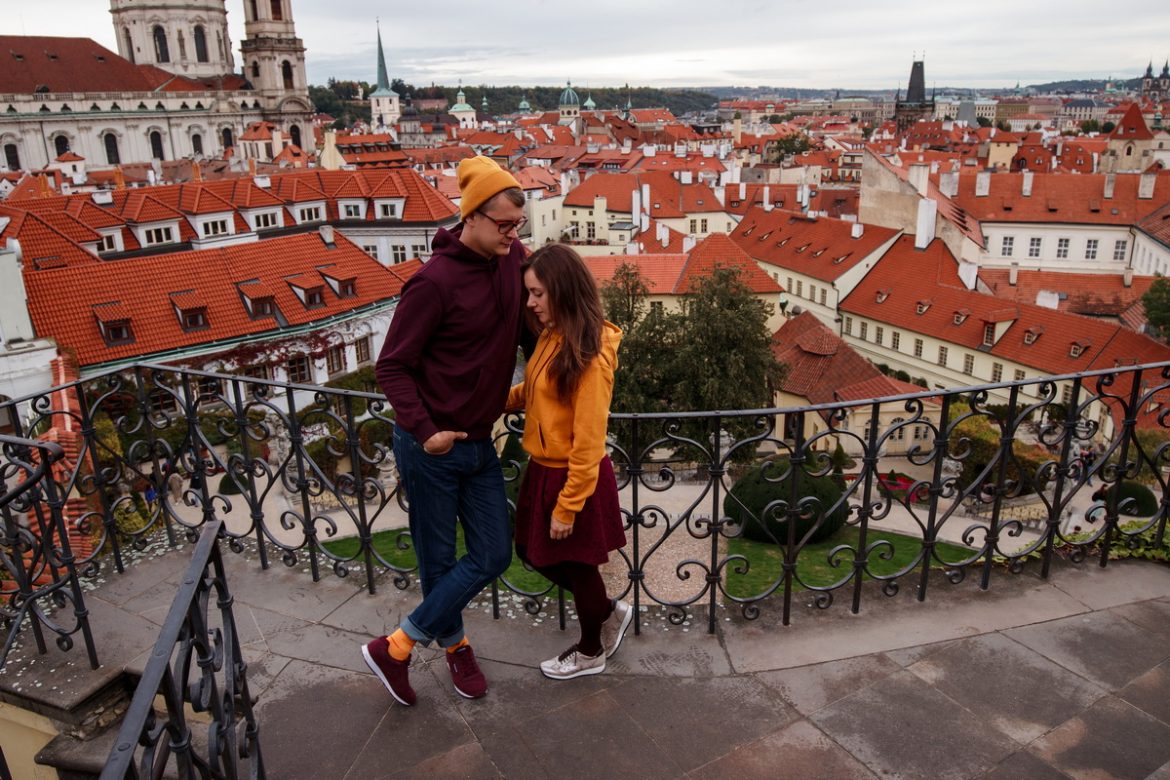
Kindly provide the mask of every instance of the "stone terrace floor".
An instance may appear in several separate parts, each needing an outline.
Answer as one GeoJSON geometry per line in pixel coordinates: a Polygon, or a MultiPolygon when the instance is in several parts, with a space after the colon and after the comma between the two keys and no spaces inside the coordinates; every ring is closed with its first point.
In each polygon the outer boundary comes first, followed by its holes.
{"type": "MultiPolygon", "coordinates": [[[[642,635],[629,634],[604,675],[563,682],[545,681],[536,666],[572,642],[575,624],[562,634],[553,617],[533,618],[514,602],[501,620],[492,620],[485,594],[468,613],[468,629],[491,687],[485,699],[467,702],[453,691],[443,659],[434,649],[417,653],[412,675],[420,702],[411,709],[396,704],[364,665],[358,648],[372,636],[394,626],[418,598],[417,586],[401,593],[385,580],[371,597],[354,577],[313,582],[298,568],[261,570],[253,556],[224,553],[258,715],[265,763],[271,778],[755,778],[1160,778],[1170,780],[1170,568],[1146,563],[1060,564],[1048,581],[996,569],[990,591],[980,591],[972,578],[953,586],[938,577],[925,603],[917,603],[909,586],[892,598],[868,591],[856,616],[841,598],[827,611],[794,604],[792,626],[779,625],[779,601],[765,603],[760,619],[747,622],[736,609],[720,609],[717,635],[708,635],[702,611],[685,626],[671,625],[656,605],[641,613],[642,635]]],[[[0,680],[0,687],[61,705],[95,688],[103,677],[144,664],[192,547],[144,557],[123,575],[109,573],[88,598],[104,667],[91,673],[80,649],[40,656],[18,648],[0,680]]]]}

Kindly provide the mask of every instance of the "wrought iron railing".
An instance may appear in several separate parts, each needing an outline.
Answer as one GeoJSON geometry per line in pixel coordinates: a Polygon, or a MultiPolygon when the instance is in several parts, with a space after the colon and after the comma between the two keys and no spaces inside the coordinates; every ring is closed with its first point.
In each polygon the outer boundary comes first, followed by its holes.
{"type": "Polygon", "coordinates": [[[205,526],[122,723],[100,778],[106,780],[162,777],[169,767],[181,778],[265,777],[258,729],[247,684],[246,669],[235,624],[230,593],[219,546],[223,521],[213,520],[205,526]],[[199,722],[198,730],[207,743],[196,738],[185,709],[208,714],[210,723],[199,722]],[[155,711],[156,696],[165,703],[165,716],[155,711]],[[210,610],[213,595],[218,621],[210,610]]]}
{"type": "MultiPolygon", "coordinates": [[[[612,415],[609,430],[630,544],[618,553],[626,568],[625,595],[638,604],[661,604],[677,624],[704,613],[708,630],[714,632],[717,608],[734,608],[750,619],[775,604],[787,624],[795,594],[808,593],[821,608],[844,596],[859,611],[868,580],[889,596],[908,584],[924,600],[935,569],[956,583],[973,574],[985,589],[998,571],[1018,571],[1032,558],[1046,577],[1057,554],[1079,561],[1092,554],[1105,566],[1115,545],[1163,544],[1168,513],[1166,399],[1170,397],[1170,363],[850,402],[749,411],[612,415]],[[1094,476],[1106,488],[1089,501],[1085,484],[1094,476]],[[840,535],[818,540],[839,522],[840,535]]],[[[192,538],[219,519],[223,541],[233,552],[254,547],[262,567],[306,563],[313,579],[358,573],[371,594],[384,578],[404,589],[414,580],[410,541],[388,442],[393,414],[380,394],[276,382],[144,364],[66,385],[8,403],[21,437],[55,436],[68,450],[53,472],[53,490],[37,502],[62,505],[73,537],[89,547],[76,561],[83,578],[106,566],[123,571],[128,551],[158,539],[192,538]]],[[[496,613],[507,592],[519,593],[531,613],[564,596],[547,586],[505,575],[490,590],[496,613]]],[[[513,484],[520,479],[524,461],[514,441],[502,445],[505,477],[513,484]]],[[[514,438],[523,419],[509,415],[499,439],[514,438]]]]}
{"type": "Polygon", "coordinates": [[[0,549],[0,620],[4,627],[4,641],[0,656],[0,670],[5,666],[9,654],[23,630],[31,631],[37,650],[43,654],[47,651],[46,634],[52,634],[61,650],[71,650],[74,634],[82,634],[90,664],[95,669],[98,663],[73,554],[62,512],[64,503],[58,483],[52,477],[52,470],[64,457],[63,449],[55,443],[0,435],[0,518],[2,522],[0,549]]]}

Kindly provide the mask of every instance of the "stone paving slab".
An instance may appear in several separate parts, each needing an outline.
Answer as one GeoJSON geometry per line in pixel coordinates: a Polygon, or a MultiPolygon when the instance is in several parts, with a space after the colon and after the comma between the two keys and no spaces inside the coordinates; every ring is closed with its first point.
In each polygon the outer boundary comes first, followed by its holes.
{"type": "Polygon", "coordinates": [[[786,777],[803,780],[874,780],[878,777],[848,752],[806,720],[801,720],[732,752],[722,758],[696,770],[690,776],[699,780],[723,780],[727,778],[771,778],[786,777]]]}
{"type": "Polygon", "coordinates": [[[1032,748],[1034,753],[1075,780],[1098,780],[1144,778],[1170,760],[1170,725],[1155,719],[1129,704],[1114,697],[1107,697],[1098,701],[1085,711],[1038,740],[1032,748]]]}

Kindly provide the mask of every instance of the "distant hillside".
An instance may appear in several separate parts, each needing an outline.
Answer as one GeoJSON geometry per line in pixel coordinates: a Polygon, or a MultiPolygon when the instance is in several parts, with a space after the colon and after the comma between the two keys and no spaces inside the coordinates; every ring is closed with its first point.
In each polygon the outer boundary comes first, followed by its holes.
{"type": "MultiPolygon", "coordinates": [[[[1079,80],[1071,80],[1057,81],[1040,84],[1029,85],[1026,89],[1036,92],[1084,92],[1104,90],[1107,82],[1101,79],[1081,79],[1079,80]]],[[[1123,90],[1128,89],[1141,89],[1141,77],[1127,80],[1118,80],[1113,82],[1115,88],[1123,90]]]]}
{"type": "MultiPolygon", "coordinates": [[[[625,107],[628,98],[633,108],[666,107],[676,116],[690,112],[710,111],[719,100],[714,94],[696,89],[664,89],[648,87],[631,87],[628,92],[625,88],[593,88],[573,86],[583,104],[590,97],[599,110],[610,110],[625,107]]],[[[486,94],[490,113],[508,113],[516,111],[521,100],[527,99],[534,111],[557,109],[564,86],[542,86],[528,87],[514,85],[510,86],[464,86],[465,99],[471,105],[479,109],[486,94]]],[[[428,87],[416,88],[409,85],[401,85],[416,98],[444,97],[454,105],[459,87],[433,85],[428,87]]]]}

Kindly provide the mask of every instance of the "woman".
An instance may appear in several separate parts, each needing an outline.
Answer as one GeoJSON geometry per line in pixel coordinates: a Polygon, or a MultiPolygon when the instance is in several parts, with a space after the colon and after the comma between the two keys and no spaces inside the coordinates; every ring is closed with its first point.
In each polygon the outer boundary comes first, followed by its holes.
{"type": "Polygon", "coordinates": [[[607,421],[621,330],[605,321],[596,284],[581,258],[569,246],[551,245],[534,252],[524,276],[530,310],[543,329],[525,372],[525,381],[511,389],[507,409],[526,409],[523,445],[530,457],[517,501],[516,532],[517,554],[545,577],[573,594],[581,630],[580,640],[563,653],[540,664],[545,677],[561,680],[604,672],[607,658],[616,651],[634,614],[626,602],[609,600],[598,566],[608,560],[609,552],[624,546],[625,538],[612,463],[605,453],[607,421]]]}

